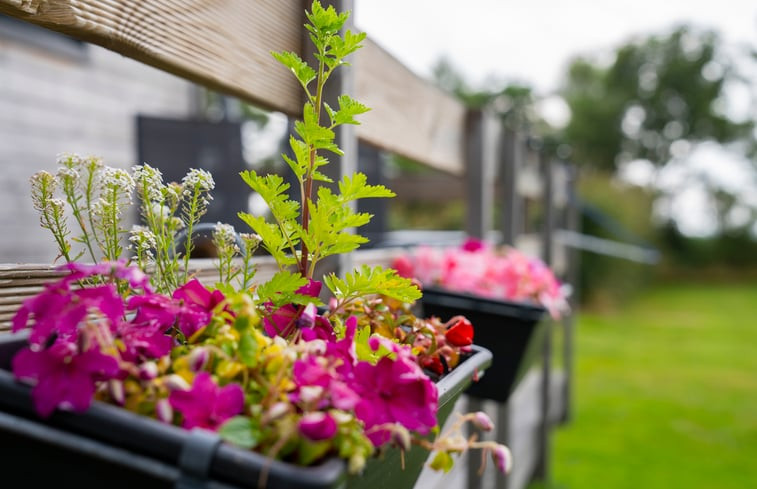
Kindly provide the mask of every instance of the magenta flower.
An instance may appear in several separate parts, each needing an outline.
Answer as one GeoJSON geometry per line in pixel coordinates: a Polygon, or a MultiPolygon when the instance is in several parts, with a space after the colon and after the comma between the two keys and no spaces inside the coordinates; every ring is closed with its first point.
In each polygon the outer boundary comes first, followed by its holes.
{"type": "MultiPolygon", "coordinates": [[[[301,318],[302,312],[308,309],[290,304],[284,305],[273,311],[271,303],[265,304],[270,312],[270,316],[264,317],[263,321],[264,329],[270,337],[279,336],[286,338],[290,336],[299,327],[305,327],[314,330],[315,335],[308,332],[309,338],[318,337],[322,339],[334,339],[333,332],[330,324],[325,318],[309,313],[313,320],[312,324],[309,317],[301,318]]],[[[297,294],[313,297],[317,297],[320,293],[322,286],[322,282],[310,279],[308,283],[296,290],[297,294]]]]}
{"type": "Polygon", "coordinates": [[[69,270],[73,273],[63,279],[67,284],[85,278],[97,275],[104,276],[110,276],[127,281],[132,289],[141,288],[145,293],[150,293],[149,277],[139,268],[135,266],[126,266],[125,261],[121,260],[115,262],[101,262],[96,264],[68,263],[58,267],[58,270],[69,270]]]}
{"type": "Polygon", "coordinates": [[[214,312],[217,307],[226,300],[224,294],[218,290],[210,291],[196,279],[192,279],[184,285],[175,290],[172,296],[183,306],[179,310],[177,320],[177,326],[186,338],[190,338],[193,334],[203,327],[210,323],[214,312]]]}
{"type": "Polygon", "coordinates": [[[402,255],[392,259],[391,267],[396,270],[399,275],[405,278],[411,278],[415,277],[414,268],[413,264],[409,257],[402,255]]]}
{"type": "Polygon", "coordinates": [[[165,328],[158,324],[152,323],[144,323],[124,322],[119,325],[118,330],[118,334],[124,345],[124,350],[121,355],[123,360],[131,362],[136,362],[151,359],[159,358],[169,354],[174,342],[173,338],[169,335],[165,333],[165,328]]]}
{"type": "Polygon", "coordinates": [[[172,408],[180,412],[184,418],[182,426],[188,429],[199,427],[215,431],[228,419],[242,412],[244,405],[244,394],[240,384],[232,383],[220,388],[214,381],[208,372],[201,372],[196,376],[191,390],[174,390],[169,397],[169,401],[172,408]]]}
{"type": "Polygon", "coordinates": [[[406,355],[398,355],[395,361],[388,357],[381,358],[377,364],[373,365],[368,362],[359,362],[354,370],[355,378],[352,387],[360,396],[361,400],[355,408],[355,415],[365,424],[367,436],[376,447],[391,441],[391,432],[380,428],[383,424],[398,423],[410,430],[426,434],[437,424],[436,415],[438,404],[438,393],[435,385],[422,371],[416,362],[406,355]]]}
{"type": "Polygon", "coordinates": [[[298,424],[300,432],[307,438],[313,441],[320,441],[330,439],[336,434],[337,428],[337,424],[333,417],[329,414],[324,412],[312,412],[303,415],[298,424]]]}
{"type": "Polygon", "coordinates": [[[485,248],[485,244],[481,239],[470,237],[465,240],[461,246],[461,249],[468,252],[477,252],[482,250],[485,248]]]}
{"type": "Polygon", "coordinates": [[[56,407],[67,408],[80,412],[88,408],[94,395],[96,382],[115,378],[120,372],[119,365],[115,358],[104,354],[95,348],[79,353],[74,343],[58,341],[49,348],[41,351],[34,351],[30,349],[21,350],[13,359],[13,371],[16,378],[33,382],[32,396],[36,410],[43,417],[48,417],[56,407]]]}
{"type": "Polygon", "coordinates": [[[318,314],[316,306],[311,302],[305,308],[297,320],[296,325],[301,330],[303,339],[307,341],[311,341],[315,339],[320,339],[328,342],[332,342],[336,340],[336,335],[331,324],[328,319],[318,314]]]}
{"type": "Polygon", "coordinates": [[[68,289],[68,283],[63,280],[49,285],[40,293],[24,301],[12,320],[14,333],[28,326],[30,316],[35,317],[29,341],[34,345],[44,345],[52,335],[68,341],[75,341],[78,334],[78,325],[83,322],[89,313],[94,312],[98,313],[109,320],[109,327],[113,330],[122,319],[124,311],[122,300],[113,284],[107,284],[96,287],[81,289],[72,291],[68,289]]]}
{"type": "Polygon", "coordinates": [[[291,304],[287,304],[275,310],[268,317],[264,317],[263,321],[264,329],[267,335],[271,337],[280,336],[285,338],[289,336],[295,331],[298,314],[297,308],[291,304]]]}
{"type": "Polygon", "coordinates": [[[148,294],[144,295],[131,296],[127,302],[127,309],[131,311],[136,311],[136,315],[131,322],[139,325],[151,324],[165,331],[167,331],[175,325],[180,308],[178,302],[167,296],[159,294],[148,294]]]}

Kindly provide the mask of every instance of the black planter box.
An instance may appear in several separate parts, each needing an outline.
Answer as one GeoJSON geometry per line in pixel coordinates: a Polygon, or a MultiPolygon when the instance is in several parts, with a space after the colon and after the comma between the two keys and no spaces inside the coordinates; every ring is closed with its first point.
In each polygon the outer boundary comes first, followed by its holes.
{"type": "Polygon", "coordinates": [[[539,356],[541,343],[547,326],[542,320],[547,310],[540,306],[524,303],[492,299],[430,287],[424,287],[421,303],[423,317],[435,316],[445,321],[456,315],[465,315],[474,326],[474,343],[493,352],[494,361],[486,377],[471,385],[465,394],[478,398],[506,402],[525,374],[539,356]]]}
{"type": "MultiPolygon", "coordinates": [[[[187,489],[199,488],[212,489],[257,488],[275,489],[400,488],[412,488],[429,454],[415,447],[406,456],[406,469],[402,471],[399,451],[391,450],[382,460],[370,460],[365,472],[359,477],[348,477],[345,462],[335,457],[318,466],[304,467],[269,459],[259,454],[224,443],[216,434],[203,430],[188,430],[165,424],[112,405],[96,402],[83,414],[56,410],[49,419],[41,420],[33,409],[29,386],[16,381],[10,371],[12,355],[26,344],[26,335],[1,334],[0,339],[0,444],[3,448],[3,479],[22,481],[26,487],[136,489],[168,488],[187,489]],[[264,473],[265,482],[258,486],[264,473]]],[[[485,349],[474,346],[474,354],[438,382],[440,425],[446,419],[457,399],[471,382],[475,371],[484,371],[492,362],[492,353],[485,349]]]]}

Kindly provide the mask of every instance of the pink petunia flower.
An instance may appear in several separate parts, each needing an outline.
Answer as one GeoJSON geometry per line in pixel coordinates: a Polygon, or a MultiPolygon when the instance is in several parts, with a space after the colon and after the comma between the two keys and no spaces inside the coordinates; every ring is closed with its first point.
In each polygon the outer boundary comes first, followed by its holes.
{"type": "MultiPolygon", "coordinates": [[[[382,357],[375,366],[368,362],[359,362],[354,371],[354,382],[351,386],[361,398],[355,408],[356,417],[365,423],[367,436],[376,447],[391,441],[391,432],[380,427],[385,424],[398,423],[410,430],[416,431],[421,434],[427,434],[436,424],[436,414],[438,406],[438,392],[435,385],[423,372],[409,352],[398,355],[394,360],[389,357],[382,357]]],[[[401,348],[408,351],[410,348],[401,348]]]]}
{"type": "Polygon", "coordinates": [[[189,390],[173,390],[169,397],[170,406],[181,413],[183,417],[183,422],[182,426],[188,429],[199,427],[215,431],[228,419],[242,412],[244,405],[244,394],[240,384],[232,383],[220,388],[213,380],[210,374],[206,372],[200,372],[195,378],[193,385],[189,390]]]}
{"type": "Polygon", "coordinates": [[[49,348],[39,351],[28,349],[21,350],[13,359],[12,366],[15,378],[34,382],[32,396],[36,411],[43,417],[48,417],[56,407],[73,409],[78,412],[85,411],[89,406],[94,395],[96,382],[116,378],[120,371],[118,363],[115,358],[102,353],[94,348],[79,353],[74,343],[58,341],[49,348]]]}
{"type": "Polygon", "coordinates": [[[177,326],[186,338],[190,338],[193,334],[203,327],[210,323],[215,309],[226,299],[223,293],[218,290],[210,291],[196,279],[192,279],[184,285],[175,290],[172,295],[174,299],[178,300],[183,307],[178,310],[177,326]]]}
{"type": "Polygon", "coordinates": [[[328,413],[322,412],[312,412],[303,415],[298,424],[300,432],[307,438],[313,441],[320,441],[330,439],[336,434],[337,428],[337,424],[333,417],[328,413]]]}
{"type": "MultiPolygon", "coordinates": [[[[270,303],[266,305],[270,312],[270,316],[264,317],[263,322],[264,329],[270,337],[279,336],[286,338],[293,334],[298,326],[312,327],[307,322],[307,317],[302,325],[298,323],[305,308],[291,304],[284,305],[273,311],[270,303]]],[[[318,297],[322,288],[322,282],[310,279],[308,283],[296,290],[297,294],[313,297],[318,297]]],[[[316,331],[317,336],[326,336],[333,339],[328,330],[331,324],[320,321],[315,325],[322,331],[316,331]]]]}

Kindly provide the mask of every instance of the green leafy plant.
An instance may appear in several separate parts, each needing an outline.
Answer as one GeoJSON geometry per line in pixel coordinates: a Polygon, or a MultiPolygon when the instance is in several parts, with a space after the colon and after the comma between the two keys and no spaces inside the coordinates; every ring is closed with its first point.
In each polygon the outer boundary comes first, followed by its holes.
{"type": "MultiPolygon", "coordinates": [[[[333,108],[324,100],[324,87],[334,70],[347,64],[346,57],[360,48],[366,34],[348,31],[339,35],[350,13],[337,13],[333,7],[324,8],[314,1],[306,26],[315,49],[314,56],[317,63],[315,69],[294,52],[273,53],[274,57],[294,74],[305,92],[303,118],[294,124],[296,136],[290,136],[289,143],[294,158],[282,155],[299,182],[299,203],[286,194],[290,186],[278,175],[261,176],[252,170],[242,173],[243,180],[266,201],[273,217],[273,222],[245,213],[238,214],[262,239],[262,245],[276,260],[283,271],[293,266],[302,277],[312,279],[317,263],[329,256],[351,252],[368,240],[364,237],[351,231],[368,223],[372,216],[367,213],[356,212],[353,205],[358,199],[394,197],[394,193],[382,185],[370,185],[362,172],[347,176],[337,183],[337,193],[324,184],[315,189],[318,183],[334,183],[320,170],[330,162],[323,153],[339,156],[344,154],[335,141],[335,129],[344,124],[360,124],[355,118],[370,109],[345,93],[337,98],[338,106],[333,108]]],[[[421,295],[417,287],[390,269],[364,267],[348,276],[348,284],[335,276],[327,277],[325,283],[339,299],[344,300],[366,294],[381,293],[410,302],[419,299],[421,295]]]]}

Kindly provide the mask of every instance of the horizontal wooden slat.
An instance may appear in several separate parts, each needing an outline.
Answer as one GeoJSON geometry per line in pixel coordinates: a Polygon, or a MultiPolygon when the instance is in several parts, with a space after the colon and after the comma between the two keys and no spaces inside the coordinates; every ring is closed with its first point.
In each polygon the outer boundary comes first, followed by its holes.
{"type": "MultiPolygon", "coordinates": [[[[13,316],[20,306],[23,300],[41,291],[44,285],[64,276],[67,272],[58,271],[52,265],[38,264],[0,264],[0,333],[10,329],[10,322],[13,316]]],[[[213,285],[218,279],[215,259],[195,259],[190,261],[190,275],[196,278],[206,285],[213,285]]],[[[385,250],[363,250],[354,253],[355,261],[355,267],[364,264],[388,266],[392,259],[400,250],[385,249],[385,250]]],[[[261,256],[254,259],[256,268],[255,283],[261,283],[267,281],[279,270],[275,262],[270,256],[261,256]]]]}
{"type": "MultiPolygon", "coordinates": [[[[302,51],[303,2],[281,2],[277,0],[227,0],[223,2],[196,2],[185,0],[0,0],[0,12],[97,44],[147,64],[242,99],[261,107],[297,116],[302,110],[302,90],[294,76],[272,58],[271,51],[302,51]]],[[[465,109],[456,99],[416,75],[371,40],[366,40],[365,47],[354,54],[355,97],[374,109],[362,117],[357,132],[359,138],[368,143],[450,173],[461,174],[464,168],[463,134],[465,109]]]]}
{"type": "Polygon", "coordinates": [[[259,0],[194,1],[179,0],[0,0],[0,12],[97,44],[152,66],[249,101],[261,107],[296,114],[302,110],[302,91],[294,76],[271,56],[270,51],[301,51],[305,4],[299,1],[259,0]]]}
{"type": "Polygon", "coordinates": [[[380,148],[402,155],[440,170],[455,174],[462,174],[465,168],[464,153],[464,139],[465,107],[453,97],[416,75],[371,40],[367,40],[364,47],[355,54],[355,87],[357,99],[373,109],[360,117],[361,124],[357,129],[358,138],[380,148]]]}

